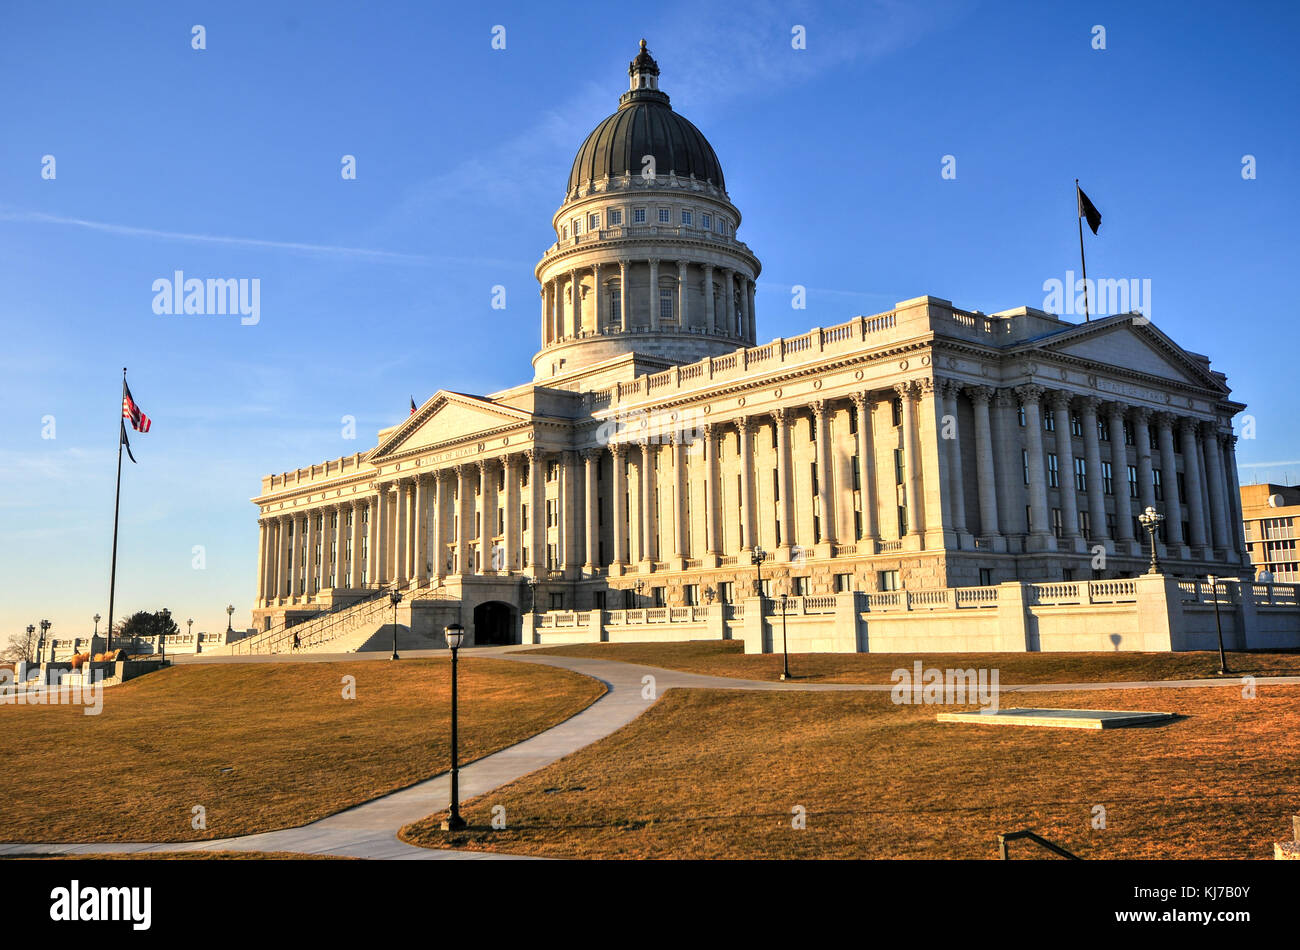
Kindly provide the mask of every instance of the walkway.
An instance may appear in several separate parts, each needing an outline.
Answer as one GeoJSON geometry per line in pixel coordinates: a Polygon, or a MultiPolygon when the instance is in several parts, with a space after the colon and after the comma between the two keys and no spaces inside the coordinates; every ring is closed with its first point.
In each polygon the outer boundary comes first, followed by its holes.
{"type": "MultiPolygon", "coordinates": [[[[462,767],[460,777],[461,800],[468,801],[539,769],[613,733],[637,717],[665,691],[671,688],[821,691],[890,691],[891,684],[826,684],[756,681],[683,672],[606,660],[523,653],[517,646],[466,649],[467,656],[487,656],[566,669],[601,680],[609,691],[579,714],[533,737],[462,767]],[[652,677],[653,691],[648,690],[645,677],[652,677]]],[[[406,825],[447,809],[450,798],[449,774],[443,774],[300,827],[238,837],[197,842],[52,844],[22,843],[0,844],[0,857],[19,854],[83,854],[218,851],[270,851],[376,859],[449,859],[487,860],[514,859],[511,855],[453,850],[433,850],[409,845],[397,839],[397,832],[406,825]]],[[[1089,690],[1240,686],[1240,678],[1027,685],[1002,687],[1001,693],[1089,690]]],[[[177,663],[322,662],[345,660],[388,660],[388,653],[365,654],[312,654],[239,657],[176,657],[177,663]]],[[[1260,678],[1259,684],[1300,685],[1300,676],[1260,678]]],[[[405,651],[403,657],[448,656],[447,650],[405,651]]]]}

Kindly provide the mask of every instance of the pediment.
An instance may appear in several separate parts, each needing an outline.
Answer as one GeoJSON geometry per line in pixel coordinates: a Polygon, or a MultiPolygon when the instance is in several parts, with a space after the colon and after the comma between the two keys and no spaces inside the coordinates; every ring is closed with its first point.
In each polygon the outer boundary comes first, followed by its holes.
{"type": "Polygon", "coordinates": [[[1174,382],[1227,394],[1227,389],[1219,378],[1207,370],[1203,363],[1185,351],[1152,324],[1135,323],[1131,316],[1121,315],[1074,327],[1033,343],[1031,348],[1101,365],[1110,368],[1129,371],[1170,380],[1174,382]]]}
{"type": "Polygon", "coordinates": [[[369,456],[371,462],[427,447],[441,446],[453,442],[491,434],[529,423],[533,420],[532,413],[498,404],[486,398],[440,390],[381,442],[369,456]]]}

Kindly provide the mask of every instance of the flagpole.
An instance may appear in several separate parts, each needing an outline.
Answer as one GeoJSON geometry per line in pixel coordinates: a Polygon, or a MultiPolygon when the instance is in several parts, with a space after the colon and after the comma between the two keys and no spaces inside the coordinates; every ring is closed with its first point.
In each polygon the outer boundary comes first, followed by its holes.
{"type": "Polygon", "coordinates": [[[123,421],[122,408],[126,395],[126,369],[124,366],[122,397],[118,404],[117,420],[119,424],[119,430],[116,485],[110,581],[110,594],[108,612],[108,625],[106,633],[106,653],[111,651],[114,609],[116,564],[120,502],[120,488],[123,439],[123,421]]]}
{"type": "Polygon", "coordinates": [[[1085,322],[1090,322],[1088,294],[1088,286],[1086,274],[1086,259],[1084,253],[1084,247],[1082,229],[1082,221],[1083,215],[1079,193],[1079,180],[1075,178],[1076,186],[1076,205],[1079,233],[1079,238],[1081,258],[1082,277],[1084,286],[1085,306],[1085,322]]]}

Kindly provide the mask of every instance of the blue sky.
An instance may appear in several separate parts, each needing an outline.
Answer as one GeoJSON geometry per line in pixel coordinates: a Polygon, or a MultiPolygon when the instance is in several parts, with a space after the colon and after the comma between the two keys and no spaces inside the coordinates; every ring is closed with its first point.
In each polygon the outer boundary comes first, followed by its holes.
{"type": "Polygon", "coordinates": [[[93,613],[106,614],[120,367],[155,426],[132,440],[139,463],[124,470],[117,613],[164,607],[203,630],[224,626],[227,602],[245,626],[254,594],[257,494],[261,475],[371,448],[375,433],[440,388],[486,393],[526,381],[539,335],[539,303],[533,275],[577,145],[616,104],[640,36],[660,62],[662,88],[715,145],[743,220],[739,234],[764,262],[756,303],[760,339],[794,334],[927,293],[987,312],[1044,301],[1043,283],[1079,265],[1072,179],[1079,179],[1105,217],[1099,238],[1087,237],[1089,275],[1152,280],[1152,319],[1184,347],[1209,355],[1256,418],[1256,438],[1239,443],[1242,481],[1300,479],[1300,438],[1292,421],[1298,331],[1291,282],[1297,271],[1297,9],[1292,3],[801,3],[515,4],[145,3],[52,5],[9,0],[0,11],[0,360],[9,408],[0,424],[0,636],[47,617],[61,636],[87,633],[93,613]],[[152,282],[179,270],[190,276],[260,279],[260,323],[244,327],[236,316],[155,315],[152,282]],[[790,308],[793,284],[809,288],[807,310],[790,308]],[[357,180],[341,179],[342,155],[356,155],[357,180]],[[490,308],[491,287],[507,288],[506,310],[490,308]],[[206,50],[191,49],[192,25],[206,27],[206,50]],[[806,27],[807,49],[791,49],[793,26],[806,27]],[[1257,178],[1242,179],[1242,156],[1255,156],[1257,178]],[[505,26],[506,49],[491,49],[493,26],[505,26]],[[1092,49],[1094,25],[1106,27],[1106,50],[1092,49]],[[54,155],[56,179],[42,179],[42,156],[54,155]],[[357,418],[357,438],[343,439],[343,416],[357,418]],[[943,155],[956,158],[956,178],[941,177],[943,155]]]}

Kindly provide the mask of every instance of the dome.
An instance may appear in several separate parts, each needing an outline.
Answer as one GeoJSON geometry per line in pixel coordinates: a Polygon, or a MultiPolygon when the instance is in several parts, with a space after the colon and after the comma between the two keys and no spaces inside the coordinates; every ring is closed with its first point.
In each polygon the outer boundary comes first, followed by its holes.
{"type": "Polygon", "coordinates": [[[658,67],[641,40],[641,51],[628,68],[634,87],[621,97],[619,109],[600,123],[585,139],[572,165],[568,183],[569,194],[593,181],[642,172],[644,155],[654,155],[657,174],[673,173],[680,178],[694,177],[726,191],[722,170],[712,146],[694,125],[671,109],[668,96],[657,89],[658,67]]]}

